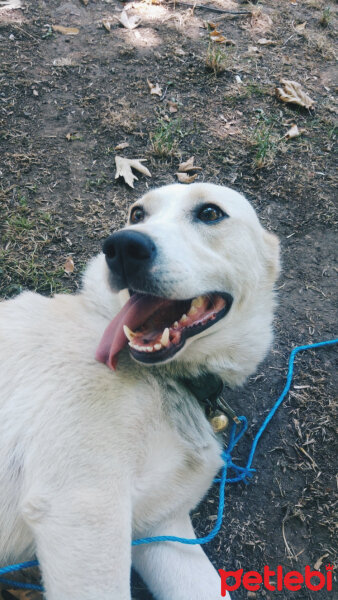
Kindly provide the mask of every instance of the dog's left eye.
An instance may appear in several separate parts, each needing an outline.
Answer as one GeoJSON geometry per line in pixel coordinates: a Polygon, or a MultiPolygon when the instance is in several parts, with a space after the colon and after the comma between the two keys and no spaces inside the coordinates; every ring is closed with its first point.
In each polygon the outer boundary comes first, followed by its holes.
{"type": "Polygon", "coordinates": [[[215,205],[211,204],[207,204],[202,206],[199,210],[197,214],[198,219],[205,223],[214,223],[219,221],[228,216],[222,209],[215,205]]]}
{"type": "Polygon", "coordinates": [[[136,224],[144,220],[145,214],[145,212],[143,208],[139,206],[137,206],[133,208],[130,215],[130,221],[132,224],[136,224]]]}

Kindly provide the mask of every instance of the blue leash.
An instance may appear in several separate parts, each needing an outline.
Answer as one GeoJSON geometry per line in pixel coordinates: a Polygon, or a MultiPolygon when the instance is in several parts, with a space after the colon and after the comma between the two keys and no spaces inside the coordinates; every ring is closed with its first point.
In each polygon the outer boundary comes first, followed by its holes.
{"type": "MultiPolygon", "coordinates": [[[[212,540],[219,532],[222,524],[225,500],[225,489],[226,483],[231,483],[241,481],[246,481],[251,478],[255,470],[251,466],[259,439],[289,391],[292,382],[295,356],[300,351],[319,348],[324,346],[333,345],[338,343],[338,339],[295,347],[290,354],[286,384],[281,394],[264,420],[253,441],[246,466],[242,467],[232,462],[231,454],[233,450],[246,431],[248,426],[247,419],[243,416],[239,417],[241,424],[239,432],[237,433],[237,425],[233,423],[228,446],[222,453],[222,457],[224,461],[224,465],[222,469],[220,478],[213,480],[220,484],[219,501],[217,518],[213,529],[204,537],[191,539],[173,536],[159,536],[142,538],[132,541],[133,546],[157,542],[171,541],[185,544],[196,545],[204,544],[212,540]],[[227,478],[228,469],[232,469],[236,473],[235,477],[227,478]]],[[[18,571],[26,568],[38,566],[38,561],[34,560],[6,566],[0,569],[0,583],[13,586],[17,588],[43,591],[43,587],[39,585],[18,582],[2,577],[8,573],[18,571]]]]}

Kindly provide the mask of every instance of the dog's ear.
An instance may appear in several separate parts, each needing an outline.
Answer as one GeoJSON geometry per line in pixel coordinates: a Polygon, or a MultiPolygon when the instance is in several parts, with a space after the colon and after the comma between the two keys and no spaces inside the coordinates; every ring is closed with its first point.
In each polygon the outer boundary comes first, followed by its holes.
{"type": "Polygon", "coordinates": [[[268,273],[269,278],[272,284],[276,281],[280,273],[280,245],[278,237],[276,235],[265,230],[263,234],[263,240],[265,247],[265,255],[267,263],[268,273]]]}

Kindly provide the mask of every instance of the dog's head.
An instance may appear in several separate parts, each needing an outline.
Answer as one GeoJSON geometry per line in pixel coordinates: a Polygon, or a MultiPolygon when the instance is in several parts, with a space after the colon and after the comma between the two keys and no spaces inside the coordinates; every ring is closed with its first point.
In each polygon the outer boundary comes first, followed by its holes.
{"type": "Polygon", "coordinates": [[[210,184],[179,185],[175,184],[149,192],[131,207],[127,225],[107,239],[103,246],[111,289],[116,292],[124,291],[126,303],[108,328],[99,348],[97,358],[115,367],[117,353],[128,343],[132,357],[141,364],[153,365],[176,360],[202,366],[221,373],[231,383],[240,383],[255,367],[264,355],[270,342],[273,304],[273,285],[279,272],[279,246],[277,238],[263,229],[253,208],[243,196],[231,189],[210,184]]]}

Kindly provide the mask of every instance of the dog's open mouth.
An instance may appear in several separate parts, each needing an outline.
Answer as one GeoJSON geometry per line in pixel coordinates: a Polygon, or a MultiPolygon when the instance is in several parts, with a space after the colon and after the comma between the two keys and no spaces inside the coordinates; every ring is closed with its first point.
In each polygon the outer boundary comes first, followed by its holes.
{"type": "Polygon", "coordinates": [[[200,333],[217,322],[226,315],[232,305],[232,298],[229,294],[211,293],[188,300],[172,300],[131,292],[131,297],[107,328],[102,339],[96,354],[97,360],[105,363],[112,368],[116,368],[118,352],[129,342],[130,354],[139,362],[150,364],[154,364],[166,361],[174,356],[184,345],[187,339],[200,333]]]}

